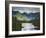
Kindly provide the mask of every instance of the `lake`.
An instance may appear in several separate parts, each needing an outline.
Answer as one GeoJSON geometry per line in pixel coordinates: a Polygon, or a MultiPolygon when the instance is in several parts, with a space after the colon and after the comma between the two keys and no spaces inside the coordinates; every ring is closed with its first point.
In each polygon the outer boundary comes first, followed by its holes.
{"type": "Polygon", "coordinates": [[[26,31],[37,30],[33,28],[38,28],[31,23],[22,23],[22,27],[24,27],[20,30],[22,31],[26,31]]]}

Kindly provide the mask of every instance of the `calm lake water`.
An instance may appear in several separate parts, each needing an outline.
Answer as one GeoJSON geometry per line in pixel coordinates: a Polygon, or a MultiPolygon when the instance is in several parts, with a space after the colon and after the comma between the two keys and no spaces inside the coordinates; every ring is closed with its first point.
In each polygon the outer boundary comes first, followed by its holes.
{"type": "Polygon", "coordinates": [[[33,28],[38,28],[31,23],[22,23],[22,27],[24,27],[20,30],[22,31],[26,31],[37,30],[33,28]]]}

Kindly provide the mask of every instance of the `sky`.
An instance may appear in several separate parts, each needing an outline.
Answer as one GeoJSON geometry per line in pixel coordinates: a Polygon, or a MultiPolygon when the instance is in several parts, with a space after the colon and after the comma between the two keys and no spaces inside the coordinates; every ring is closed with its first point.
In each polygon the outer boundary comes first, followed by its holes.
{"type": "Polygon", "coordinates": [[[40,12],[40,8],[28,7],[12,7],[12,10],[15,11],[20,11],[22,14],[24,12],[29,13],[33,13],[40,12]]]}

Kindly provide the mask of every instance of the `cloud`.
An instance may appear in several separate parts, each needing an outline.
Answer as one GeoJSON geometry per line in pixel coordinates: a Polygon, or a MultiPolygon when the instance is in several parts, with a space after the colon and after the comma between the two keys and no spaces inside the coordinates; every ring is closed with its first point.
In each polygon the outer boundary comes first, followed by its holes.
{"type": "Polygon", "coordinates": [[[13,7],[12,10],[15,11],[20,11],[21,13],[26,12],[27,13],[31,13],[40,12],[40,8],[36,8],[28,7],[13,7]]]}

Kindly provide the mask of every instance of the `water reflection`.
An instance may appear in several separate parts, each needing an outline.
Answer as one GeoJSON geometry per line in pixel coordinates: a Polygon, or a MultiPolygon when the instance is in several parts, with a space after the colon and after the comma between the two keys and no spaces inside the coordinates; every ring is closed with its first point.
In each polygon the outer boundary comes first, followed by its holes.
{"type": "Polygon", "coordinates": [[[28,31],[35,30],[37,29],[34,29],[39,27],[35,26],[31,23],[22,23],[22,27],[24,27],[20,30],[24,31],[28,31]]]}

